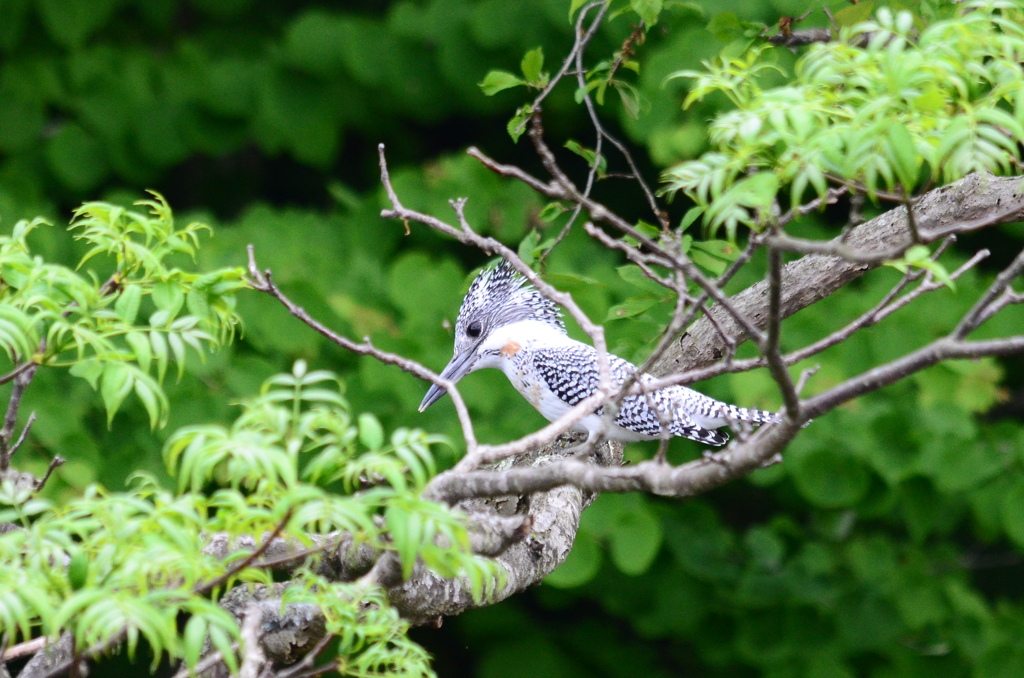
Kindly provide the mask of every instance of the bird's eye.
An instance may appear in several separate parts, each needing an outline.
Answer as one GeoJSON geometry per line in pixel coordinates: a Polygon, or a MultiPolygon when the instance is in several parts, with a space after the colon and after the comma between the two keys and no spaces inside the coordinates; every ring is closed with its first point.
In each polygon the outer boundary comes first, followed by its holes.
{"type": "Polygon", "coordinates": [[[474,338],[479,337],[482,331],[482,324],[478,321],[473,321],[467,326],[466,333],[469,337],[474,338]]]}

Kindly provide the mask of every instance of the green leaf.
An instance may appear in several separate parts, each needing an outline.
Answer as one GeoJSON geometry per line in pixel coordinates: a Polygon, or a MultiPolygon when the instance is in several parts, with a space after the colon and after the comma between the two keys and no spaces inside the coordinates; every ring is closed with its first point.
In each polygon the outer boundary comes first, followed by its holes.
{"type": "Polygon", "coordinates": [[[166,337],[178,369],[178,377],[179,381],[184,375],[186,356],[186,351],[185,346],[180,334],[176,332],[167,332],[166,337]]]}
{"type": "Polygon", "coordinates": [[[378,419],[373,415],[369,413],[361,413],[358,418],[359,441],[368,449],[373,450],[378,450],[383,446],[385,439],[383,428],[378,419]]]}
{"type": "Polygon", "coordinates": [[[507,132],[515,143],[518,140],[526,130],[526,126],[530,119],[533,113],[532,105],[526,104],[517,109],[516,113],[510,120],[507,125],[507,132]]]}
{"type": "Polygon", "coordinates": [[[149,337],[152,348],[152,354],[157,364],[157,379],[162,382],[165,376],[169,362],[169,353],[166,339],[163,332],[156,330],[149,331],[149,337]]]}
{"type": "Polygon", "coordinates": [[[412,572],[421,543],[422,528],[420,515],[396,504],[392,504],[385,510],[385,521],[391,537],[391,542],[401,562],[403,578],[408,579],[412,572]]]}
{"type": "Polygon", "coordinates": [[[743,26],[738,16],[733,12],[720,12],[713,16],[707,25],[707,29],[719,42],[728,43],[742,36],[743,26]]]}
{"type": "Polygon", "coordinates": [[[877,7],[876,2],[870,1],[866,1],[848,5],[840,9],[833,14],[837,25],[841,27],[850,27],[861,23],[870,19],[872,13],[877,7]]]}
{"type": "Polygon", "coordinates": [[[631,6],[644,22],[649,29],[657,23],[659,15],[662,9],[663,0],[630,0],[631,6]]]}
{"type": "Polygon", "coordinates": [[[136,375],[134,382],[134,387],[136,394],[145,407],[150,420],[151,429],[154,429],[165,424],[169,406],[164,395],[157,384],[148,382],[143,375],[136,375]]]}
{"type": "Polygon", "coordinates": [[[89,567],[90,561],[89,554],[83,550],[77,550],[68,565],[68,580],[73,590],[77,591],[82,589],[88,582],[89,567]]]}
{"type": "Polygon", "coordinates": [[[705,241],[694,241],[690,248],[689,255],[696,264],[716,275],[721,275],[725,271],[729,264],[739,256],[739,248],[733,243],[723,240],[707,240],[705,241]]]}
{"type": "Polygon", "coordinates": [[[108,413],[108,426],[112,424],[112,420],[122,404],[125,398],[131,391],[133,387],[133,381],[130,369],[125,364],[118,362],[110,362],[105,364],[101,380],[100,392],[108,413]]]}
{"type": "Polygon", "coordinates": [[[208,630],[205,618],[200,615],[194,615],[187,622],[183,636],[183,658],[188,666],[194,667],[198,662],[201,656],[206,639],[208,630]]]}
{"type": "Polygon", "coordinates": [[[559,216],[569,211],[565,204],[559,201],[554,201],[546,204],[537,217],[544,223],[551,223],[559,216]]]}
{"type": "Polygon", "coordinates": [[[903,124],[896,122],[889,125],[886,138],[888,154],[900,183],[907,194],[911,193],[917,182],[920,163],[920,159],[915,149],[913,138],[903,124]]]}
{"type": "Polygon", "coordinates": [[[570,139],[565,143],[564,147],[581,157],[585,160],[590,167],[596,167],[597,177],[602,178],[606,175],[607,165],[607,161],[604,155],[598,156],[594,150],[584,147],[574,140],[570,139]]]}
{"type": "Polygon", "coordinates": [[[478,85],[483,91],[485,95],[492,96],[501,91],[518,86],[528,84],[524,81],[510,72],[498,70],[491,70],[478,85]]]}
{"type": "Polygon", "coordinates": [[[159,282],[153,286],[152,293],[152,298],[154,303],[158,309],[166,312],[167,316],[161,323],[152,323],[162,325],[171,321],[178,313],[185,301],[185,296],[180,286],[173,282],[159,282]]]}
{"type": "Polygon", "coordinates": [[[91,358],[77,362],[69,368],[69,373],[74,376],[85,379],[93,389],[97,388],[99,379],[102,375],[104,371],[104,363],[95,358],[91,358]]]}
{"type": "Polygon", "coordinates": [[[517,253],[527,266],[532,266],[536,259],[534,252],[539,244],[541,235],[539,231],[533,230],[528,233],[520,243],[517,249],[517,253]]]}
{"type": "Polygon", "coordinates": [[[142,291],[140,285],[128,284],[123,290],[115,303],[115,310],[120,318],[127,324],[131,325],[135,323],[140,306],[142,297],[142,291]]]}
{"type": "Polygon", "coordinates": [[[649,108],[649,104],[646,100],[636,88],[619,80],[615,80],[611,83],[618,93],[625,112],[633,119],[637,119],[649,108]]]}
{"type": "Polygon", "coordinates": [[[147,334],[139,331],[130,331],[125,336],[125,340],[134,353],[135,359],[143,371],[148,373],[152,360],[152,348],[147,334]]]}
{"type": "Polygon", "coordinates": [[[627,298],[623,303],[612,306],[609,310],[605,319],[605,322],[633,317],[646,311],[661,302],[658,298],[649,296],[627,298]]]}
{"type": "Polygon", "coordinates": [[[679,230],[683,232],[698,219],[704,214],[706,208],[701,206],[694,206],[687,211],[680,223],[679,230]]]}
{"type": "Polygon", "coordinates": [[[521,63],[521,69],[527,83],[539,86],[543,86],[541,79],[544,59],[542,47],[538,47],[527,52],[521,63]]]}
{"type": "Polygon", "coordinates": [[[670,293],[665,287],[647,277],[644,273],[638,266],[631,264],[619,266],[616,270],[620,278],[631,285],[640,289],[650,295],[660,298],[668,296],[670,293]]]}
{"type": "Polygon", "coordinates": [[[569,10],[569,20],[570,24],[574,23],[574,16],[577,11],[578,10],[589,2],[591,0],[572,0],[569,10]]]}

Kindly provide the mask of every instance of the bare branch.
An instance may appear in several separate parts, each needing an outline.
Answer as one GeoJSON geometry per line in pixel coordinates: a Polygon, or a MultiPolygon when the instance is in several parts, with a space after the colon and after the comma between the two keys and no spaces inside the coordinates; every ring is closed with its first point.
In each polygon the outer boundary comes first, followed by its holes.
{"type": "MultiPolygon", "coordinates": [[[[298,678],[317,674],[308,672],[314,667],[316,661],[323,653],[335,637],[333,634],[326,634],[313,648],[303,656],[303,659],[287,670],[280,673],[277,678],[298,678]]],[[[330,663],[322,667],[328,670],[332,668],[330,663]]]]}
{"type": "Polygon", "coordinates": [[[9,647],[0,652],[0,662],[5,662],[39,652],[47,645],[49,638],[42,636],[9,647]]]}
{"type": "MultiPolygon", "coordinates": [[[[36,491],[43,489],[54,471],[59,467],[66,463],[65,459],[59,455],[52,458],[50,463],[42,478],[38,479],[35,484],[36,491]]],[[[34,412],[30,417],[29,421],[24,429],[21,437],[16,447],[20,445],[27,431],[35,417],[34,412]]]]}
{"type": "Polygon", "coordinates": [[[445,389],[452,398],[462,429],[467,450],[475,450],[477,445],[471,419],[464,401],[454,383],[441,377],[436,373],[416,362],[398,355],[380,350],[373,346],[367,337],[362,343],[357,343],[331,330],[310,316],[305,310],[294,303],[273,284],[270,270],[260,271],[256,263],[253,245],[248,245],[250,283],[254,289],[268,294],[276,299],[295,317],[334,343],[354,353],[371,356],[384,363],[394,365],[405,371],[445,389]]]}
{"type": "Polygon", "coordinates": [[[804,405],[805,415],[810,418],[816,417],[851,399],[895,382],[915,372],[945,360],[1009,355],[1024,352],[1024,336],[978,341],[960,341],[951,336],[937,340],[918,350],[901,358],[868,371],[806,401],[804,405]]]}
{"type": "Polygon", "coordinates": [[[9,382],[21,374],[35,366],[39,366],[37,362],[30,360],[20,365],[10,372],[0,377],[0,384],[4,384],[9,382]]]}
{"type": "Polygon", "coordinates": [[[1014,295],[1009,287],[1011,282],[1024,272],[1024,250],[1022,250],[1008,267],[1001,272],[992,284],[960,322],[953,334],[956,339],[961,339],[965,337],[1013,299],[1014,295]],[[1009,295],[1005,294],[1009,291],[1009,295]]]}
{"type": "Polygon", "coordinates": [[[19,368],[12,372],[14,382],[9,402],[0,431],[0,473],[9,470],[11,459],[24,440],[28,430],[34,420],[34,415],[30,416],[29,421],[16,442],[12,442],[17,421],[18,411],[25,391],[31,382],[39,366],[37,362],[30,362],[24,369],[19,368]]]}
{"type": "MultiPolygon", "coordinates": [[[[862,249],[852,245],[844,238],[822,241],[809,240],[795,237],[779,232],[769,237],[770,243],[786,251],[804,254],[819,254],[834,255],[852,263],[867,264],[873,266],[902,257],[907,249],[917,243],[931,243],[952,234],[964,233],[997,224],[1015,222],[1024,216],[1024,211],[1018,194],[1015,199],[1001,206],[997,204],[977,218],[954,221],[945,218],[944,208],[949,206],[931,204],[931,210],[919,216],[907,211],[906,204],[876,219],[892,215],[906,222],[909,235],[883,248],[862,249]],[[928,223],[939,218],[945,223],[928,223]]],[[[1003,183],[1011,178],[984,177],[974,174],[953,184],[939,188],[926,195],[934,201],[952,186],[958,186],[965,182],[973,184],[982,180],[1003,183]]]]}
{"type": "Polygon", "coordinates": [[[766,336],[761,348],[770,371],[780,390],[786,409],[786,416],[793,421],[800,421],[800,400],[796,389],[780,352],[781,318],[781,297],[782,279],[781,275],[782,261],[782,252],[769,244],[768,249],[768,272],[769,294],[768,324],[766,336]]]}
{"type": "Polygon", "coordinates": [[[238,674],[239,678],[258,678],[268,663],[260,642],[260,627],[262,623],[264,614],[263,607],[258,604],[251,604],[245,612],[241,626],[242,654],[242,661],[238,674]]]}
{"type": "Polygon", "coordinates": [[[768,37],[768,42],[776,46],[787,47],[791,48],[805,46],[817,42],[830,42],[832,39],[832,34],[830,30],[826,28],[813,28],[793,31],[787,34],[778,34],[768,37]]]}

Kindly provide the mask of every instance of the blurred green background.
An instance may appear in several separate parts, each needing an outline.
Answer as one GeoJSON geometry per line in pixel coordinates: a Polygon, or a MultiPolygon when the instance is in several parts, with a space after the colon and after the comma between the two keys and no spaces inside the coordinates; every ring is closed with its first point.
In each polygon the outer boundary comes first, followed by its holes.
{"type": "MultiPolygon", "coordinates": [[[[248,242],[284,290],[325,324],[440,369],[450,356],[452,323],[470,275],[487,258],[422,228],[382,220],[376,145],[385,143],[397,191],[407,206],[453,220],[448,199],[468,196],[468,217],[477,229],[514,246],[527,237],[547,239],[562,226],[539,218],[544,202],[521,185],[499,179],[463,153],[469,145],[542,174],[527,142],[512,144],[504,125],[529,94],[520,88],[485,97],[477,85],[491,68],[516,71],[525,51],[541,46],[553,71],[573,43],[568,0],[350,0],[345,3],[247,0],[0,0],[0,228],[39,214],[64,225],[72,208],[88,198],[130,203],[150,188],[163,192],[182,219],[202,219],[216,228],[199,253],[201,266],[243,265],[248,242]]],[[[446,621],[441,630],[416,630],[442,676],[753,676],[757,677],[1024,676],[1024,431],[1024,370],[1020,361],[987,360],[941,365],[818,419],[788,449],[785,462],[691,502],[604,495],[588,510],[571,559],[548,582],[508,602],[446,621]]],[[[387,426],[413,425],[461,439],[449,402],[415,413],[427,386],[399,370],[347,354],[293,320],[269,299],[243,294],[244,338],[168,384],[172,423],[153,434],[141,406],[132,402],[108,430],[100,401],[86,383],[55,370],[39,372],[26,403],[40,416],[18,464],[38,473],[57,452],[68,458],[50,492],[68,494],[95,480],[117,489],[134,469],[162,472],[159,449],[179,425],[232,419],[235,402],[298,358],[342,374],[354,409],[375,412],[387,426]]],[[[631,145],[646,177],[703,149],[705,124],[724,100],[681,111],[683,81],[663,78],[715,55],[736,35],[737,20],[772,22],[806,8],[794,0],[721,1],[669,5],[636,54],[645,113],[633,120],[611,96],[601,112],[608,127],[631,145]]],[[[1024,244],[1019,226],[967,238],[949,257],[953,266],[982,244],[995,251],[986,267],[822,355],[808,392],[816,392],[948,331],[993,273],[1024,244]]],[[[606,326],[613,352],[642,360],[672,304],[627,272],[619,256],[594,245],[577,227],[546,263],[546,276],[606,326]],[[643,313],[621,320],[615,306],[628,300],[643,313]]],[[[468,377],[463,387],[482,441],[505,442],[544,423],[495,370],[468,377]]],[[[786,324],[783,344],[796,348],[837,328],[882,297],[899,273],[881,269],[786,324]]],[[[545,102],[545,128],[554,147],[572,138],[590,147],[594,135],[567,85],[545,102]]],[[[779,397],[766,372],[713,379],[701,389],[746,406],[779,407],[779,397]]],[[[629,219],[650,219],[636,184],[610,178],[598,185],[597,196],[629,219]]],[[[633,29],[625,15],[601,28],[588,54],[592,63],[611,56],[633,29]]],[[[59,226],[34,235],[39,252],[72,262],[77,248],[59,226]]],[[[809,233],[833,233],[847,215],[839,209],[802,228],[809,233]]],[[[1009,332],[1024,320],[1012,312],[991,322],[990,333],[1009,332]]],[[[561,150],[562,165],[579,178],[587,169],[579,157],[561,150]]],[[[699,447],[681,440],[671,450],[675,462],[694,457],[699,447]]],[[[729,286],[734,292],[757,278],[753,269],[729,286]]],[[[626,454],[643,459],[653,450],[636,444],[626,454]]],[[[670,206],[677,220],[686,205],[670,206]]]]}

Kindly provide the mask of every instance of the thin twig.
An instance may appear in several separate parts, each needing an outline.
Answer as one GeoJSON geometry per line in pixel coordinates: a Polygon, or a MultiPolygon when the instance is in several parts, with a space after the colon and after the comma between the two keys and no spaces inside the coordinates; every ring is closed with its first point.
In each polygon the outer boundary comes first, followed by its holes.
{"type": "Polygon", "coordinates": [[[780,390],[786,409],[786,416],[795,422],[800,420],[800,399],[780,352],[781,319],[782,255],[780,250],[768,244],[768,266],[769,298],[768,323],[765,339],[760,348],[767,362],[769,370],[780,390]]]}
{"type": "Polygon", "coordinates": [[[261,545],[239,561],[234,563],[221,575],[208,582],[196,585],[193,590],[197,595],[203,595],[217,588],[248,567],[261,557],[285,528],[291,519],[293,513],[292,509],[288,509],[283,517],[271,532],[265,536],[261,545]]]}
{"type": "MultiPolygon", "coordinates": [[[[190,668],[186,666],[178,671],[172,678],[190,678],[190,676],[200,676],[208,670],[223,661],[223,654],[218,650],[214,650],[197,663],[195,667],[190,668]]],[[[237,642],[232,644],[232,649],[237,652],[239,645],[237,642]]]]}
{"type": "Polygon", "coordinates": [[[0,655],[0,662],[7,662],[14,659],[36,653],[45,648],[49,640],[46,636],[41,636],[6,648],[0,655]]]}
{"type": "Polygon", "coordinates": [[[287,670],[279,673],[276,678],[296,678],[302,675],[309,675],[302,672],[314,667],[316,661],[328,647],[331,641],[335,638],[334,634],[327,633],[322,637],[312,649],[305,654],[301,660],[287,670]]]}
{"type": "MultiPolygon", "coordinates": [[[[600,146],[603,139],[607,139],[623,157],[630,169],[630,178],[637,181],[648,203],[653,214],[663,230],[668,230],[669,225],[666,213],[659,205],[654,193],[644,180],[630,152],[617,138],[610,134],[601,122],[586,83],[585,76],[585,70],[582,63],[582,49],[576,53],[576,74],[578,91],[583,92],[583,101],[596,134],[594,167],[592,168],[584,195],[588,196],[594,172],[600,157],[600,146]]],[[[622,63],[617,58],[607,76],[611,78],[614,72],[622,63]]],[[[636,35],[642,35],[642,27],[638,26],[629,38],[635,40],[636,35]]],[[[578,207],[582,208],[582,203],[578,203],[578,207]]]]}
{"type": "Polygon", "coordinates": [[[253,245],[248,245],[250,283],[254,289],[268,294],[276,299],[295,317],[334,343],[354,353],[371,356],[384,363],[394,365],[405,371],[445,389],[452,398],[461,426],[467,450],[474,450],[477,444],[474,431],[467,407],[455,384],[416,362],[398,355],[383,351],[373,346],[368,337],[360,344],[335,332],[313,318],[302,308],[293,302],[274,284],[270,270],[261,271],[256,264],[253,245]]]}
{"type": "Polygon", "coordinates": [[[989,309],[996,304],[997,300],[1009,287],[1010,283],[1024,272],[1024,249],[1015,258],[1008,267],[1001,272],[992,284],[963,318],[956,328],[953,334],[954,338],[961,339],[965,337],[991,316],[989,309]]]}
{"type": "Polygon", "coordinates": [[[26,361],[28,362],[23,363],[10,372],[0,377],[0,384],[4,384],[7,383],[21,374],[34,366],[38,366],[38,363],[32,360],[26,361]]]}
{"type": "MultiPolygon", "coordinates": [[[[12,441],[17,421],[18,411],[25,391],[31,382],[39,366],[38,364],[33,362],[28,367],[17,374],[14,378],[14,382],[9,402],[0,431],[0,472],[5,471],[9,468],[11,459],[24,438],[24,434],[12,445],[12,441]]],[[[35,418],[30,416],[29,427],[35,418]]]]}
{"type": "Polygon", "coordinates": [[[607,2],[597,0],[586,5],[581,9],[576,24],[576,33],[577,37],[568,55],[563,61],[562,65],[541,92],[535,98],[531,106],[535,111],[543,101],[566,74],[571,66],[583,52],[601,24],[609,6],[607,2]],[[586,31],[582,31],[582,26],[588,13],[595,8],[599,11],[586,31]]]}
{"type": "MultiPolygon", "coordinates": [[[[38,491],[43,489],[54,471],[59,467],[63,465],[66,461],[62,456],[56,455],[51,460],[42,478],[37,479],[35,483],[35,490],[38,491]]],[[[34,416],[34,412],[31,418],[30,416],[30,424],[34,416]]],[[[25,431],[29,427],[27,423],[25,431]]],[[[22,438],[24,436],[24,430],[22,438]]]]}

